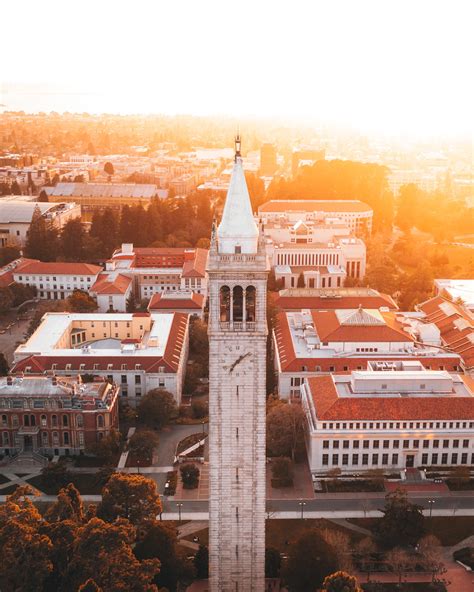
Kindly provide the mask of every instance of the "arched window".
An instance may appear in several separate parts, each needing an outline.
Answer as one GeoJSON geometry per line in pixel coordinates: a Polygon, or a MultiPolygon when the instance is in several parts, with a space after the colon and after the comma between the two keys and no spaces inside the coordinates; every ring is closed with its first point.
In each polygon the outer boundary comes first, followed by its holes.
{"type": "Polygon", "coordinates": [[[35,415],[32,415],[30,416],[31,426],[36,426],[36,417],[35,415]]]}
{"type": "Polygon", "coordinates": [[[220,289],[220,322],[230,322],[230,288],[227,286],[222,286],[220,289]]]}
{"type": "Polygon", "coordinates": [[[57,419],[57,415],[53,414],[52,417],[52,425],[53,427],[57,427],[58,423],[57,419]]]}
{"type": "Polygon", "coordinates": [[[9,447],[9,433],[5,431],[4,433],[3,431],[3,446],[7,447],[8,445],[9,447]]]}
{"type": "Polygon", "coordinates": [[[24,417],[24,424],[23,424],[24,426],[29,427],[30,425],[30,416],[25,414],[24,417]]]}
{"type": "Polygon", "coordinates": [[[239,322],[243,321],[243,288],[240,286],[235,286],[233,289],[233,322],[239,322]]]}
{"type": "Polygon", "coordinates": [[[64,432],[63,435],[63,442],[65,446],[69,445],[69,434],[68,432],[64,432]]]}
{"type": "Polygon", "coordinates": [[[7,415],[3,414],[2,417],[2,426],[7,427],[8,425],[8,420],[7,415]]]}
{"type": "Polygon", "coordinates": [[[62,425],[65,427],[69,426],[68,425],[68,417],[65,413],[62,417],[62,425]]]}
{"type": "Polygon", "coordinates": [[[76,418],[76,423],[77,427],[83,427],[83,416],[81,415],[77,415],[76,418]]]}
{"type": "Polygon", "coordinates": [[[44,447],[48,446],[49,442],[48,436],[48,432],[44,431],[43,433],[42,431],[42,443],[44,447]]]}
{"type": "Polygon", "coordinates": [[[248,286],[246,289],[246,322],[255,322],[256,318],[256,290],[254,286],[248,286]]]}
{"type": "Polygon", "coordinates": [[[97,423],[99,428],[103,428],[104,426],[104,417],[101,415],[100,414],[97,418],[97,423]]]}
{"type": "Polygon", "coordinates": [[[58,445],[59,443],[59,436],[58,432],[53,432],[52,436],[54,445],[58,445]]]}
{"type": "Polygon", "coordinates": [[[42,416],[41,414],[41,426],[43,427],[47,427],[47,416],[43,414],[42,416]]]}

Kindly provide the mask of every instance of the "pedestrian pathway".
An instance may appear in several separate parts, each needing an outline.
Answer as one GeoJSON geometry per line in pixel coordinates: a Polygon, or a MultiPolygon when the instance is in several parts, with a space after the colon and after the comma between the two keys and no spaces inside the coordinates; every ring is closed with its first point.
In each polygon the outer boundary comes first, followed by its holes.
{"type": "Polygon", "coordinates": [[[353,531],[370,537],[374,534],[369,530],[359,526],[350,522],[345,519],[331,519],[330,521],[338,525],[353,531]]]}

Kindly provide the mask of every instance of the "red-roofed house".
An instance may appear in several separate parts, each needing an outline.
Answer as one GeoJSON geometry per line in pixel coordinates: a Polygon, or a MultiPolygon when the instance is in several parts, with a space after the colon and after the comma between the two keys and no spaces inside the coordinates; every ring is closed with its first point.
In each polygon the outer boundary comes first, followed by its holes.
{"type": "Polygon", "coordinates": [[[431,334],[426,336],[422,334],[414,335],[411,326],[405,324],[403,314],[381,309],[365,309],[360,307],[355,309],[304,310],[278,313],[273,336],[274,340],[275,363],[278,380],[279,395],[284,398],[298,398],[301,384],[305,378],[321,374],[337,372],[347,372],[364,369],[370,360],[389,361],[422,359],[424,364],[429,368],[453,371],[461,370],[461,361],[456,353],[447,352],[438,347],[431,334]]]}
{"type": "Polygon", "coordinates": [[[123,243],[120,250],[116,250],[106,265],[106,273],[116,272],[133,278],[135,296],[139,299],[150,299],[155,294],[171,292],[194,292],[207,298],[207,275],[206,270],[208,254],[208,250],[199,248],[134,248],[133,244],[123,243]]]}
{"type": "Polygon", "coordinates": [[[181,292],[177,293],[171,292],[165,292],[163,293],[158,293],[153,295],[149,303],[148,308],[150,312],[162,313],[171,311],[184,313],[202,318],[204,313],[205,300],[204,295],[193,292],[181,292]]]}
{"type": "Polygon", "coordinates": [[[350,374],[311,377],[304,382],[301,388],[302,404],[308,420],[307,445],[310,467],[314,474],[337,468],[350,472],[373,469],[398,470],[412,467],[470,465],[474,464],[474,391],[468,378],[445,371],[426,370],[419,361],[402,361],[389,366],[372,361],[364,371],[354,371],[350,374]]]}
{"type": "Polygon", "coordinates": [[[88,292],[96,281],[99,274],[103,269],[99,266],[86,263],[68,262],[44,262],[29,259],[25,260],[14,269],[13,274],[13,280],[18,283],[36,287],[37,291],[37,296],[41,299],[63,300],[72,294],[74,290],[82,290],[88,292]]]}
{"type": "Polygon", "coordinates": [[[425,323],[432,323],[436,325],[440,331],[441,341],[444,347],[451,351],[456,352],[462,359],[463,369],[467,372],[474,372],[474,318],[472,314],[466,307],[461,304],[456,303],[442,296],[437,296],[417,306],[417,309],[425,314],[421,320],[425,323]]]}
{"type": "Polygon", "coordinates": [[[124,275],[119,273],[115,274],[111,274],[101,273],[94,284],[91,288],[91,294],[96,298],[99,312],[118,311],[126,311],[127,307],[127,301],[131,295],[133,290],[133,279],[124,275]]]}
{"type": "Polygon", "coordinates": [[[64,376],[89,375],[103,377],[119,385],[121,396],[134,406],[137,400],[151,389],[162,388],[174,394],[176,402],[180,403],[188,350],[188,335],[189,315],[170,312],[166,314],[132,313],[46,313],[40,325],[27,342],[19,346],[15,352],[12,373],[41,374],[49,372],[64,376]]]}
{"type": "Polygon", "coordinates": [[[391,296],[379,292],[370,288],[311,289],[305,288],[296,288],[292,289],[281,290],[274,299],[274,303],[278,308],[288,311],[300,311],[303,309],[322,310],[337,309],[355,309],[361,306],[366,309],[381,309],[398,310],[398,306],[391,296]]]}

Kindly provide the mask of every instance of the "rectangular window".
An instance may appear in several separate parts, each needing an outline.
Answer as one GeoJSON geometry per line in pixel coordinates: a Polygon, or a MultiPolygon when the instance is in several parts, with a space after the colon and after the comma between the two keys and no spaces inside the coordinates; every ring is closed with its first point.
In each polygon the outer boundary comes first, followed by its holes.
{"type": "Polygon", "coordinates": [[[385,454],[382,455],[382,465],[388,465],[388,463],[389,455],[385,453],[385,454]]]}
{"type": "Polygon", "coordinates": [[[141,375],[135,375],[135,384],[141,384],[141,375]]]}
{"type": "Polygon", "coordinates": [[[378,449],[379,447],[379,440],[374,440],[373,443],[373,447],[374,449],[378,449]]]}
{"type": "Polygon", "coordinates": [[[398,466],[398,455],[399,454],[396,453],[392,454],[392,465],[396,466],[397,464],[398,466]]]}
{"type": "Polygon", "coordinates": [[[464,439],[463,442],[463,448],[469,448],[469,439],[464,439]]]}
{"type": "Polygon", "coordinates": [[[353,448],[355,449],[359,449],[359,440],[354,440],[353,443],[353,448]]]}
{"type": "Polygon", "coordinates": [[[419,448],[419,440],[414,440],[413,443],[413,447],[415,448],[419,448]]]}
{"type": "Polygon", "coordinates": [[[348,449],[349,448],[349,444],[350,444],[349,440],[344,440],[343,443],[343,447],[344,449],[348,449]]]}
{"type": "Polygon", "coordinates": [[[349,455],[347,454],[343,454],[342,457],[342,465],[348,465],[349,461],[349,455]]]}
{"type": "Polygon", "coordinates": [[[456,465],[458,462],[458,453],[453,453],[451,459],[451,464],[456,465]]]}
{"type": "Polygon", "coordinates": [[[433,448],[439,448],[439,440],[435,439],[434,441],[433,439],[433,448]]]}
{"type": "Polygon", "coordinates": [[[359,455],[357,454],[353,454],[352,457],[352,464],[354,465],[358,465],[359,455]]]}
{"type": "Polygon", "coordinates": [[[429,448],[429,442],[431,441],[427,440],[423,440],[423,448],[429,448]]]}
{"type": "Polygon", "coordinates": [[[323,466],[327,466],[328,465],[329,455],[327,454],[323,454],[322,457],[322,462],[323,466]]]}
{"type": "Polygon", "coordinates": [[[398,445],[400,444],[399,440],[394,440],[393,443],[393,448],[397,449],[401,446],[398,445]]]}
{"type": "Polygon", "coordinates": [[[443,464],[443,465],[448,463],[448,455],[447,453],[443,453],[442,455],[441,464],[443,464]]]}
{"type": "Polygon", "coordinates": [[[432,459],[431,464],[433,465],[437,465],[438,463],[438,455],[439,454],[435,453],[433,454],[432,455],[432,459]]]}
{"type": "Polygon", "coordinates": [[[422,465],[427,465],[428,463],[428,455],[429,454],[425,453],[423,454],[422,455],[422,465]]]}
{"type": "Polygon", "coordinates": [[[448,439],[444,439],[443,442],[443,448],[448,448],[449,446],[449,441],[448,439]]]}
{"type": "Polygon", "coordinates": [[[334,440],[333,443],[333,447],[334,449],[338,449],[339,447],[339,442],[338,440],[334,440]]]}
{"type": "Polygon", "coordinates": [[[368,465],[369,455],[367,454],[363,454],[362,457],[362,465],[368,465]]]}
{"type": "Polygon", "coordinates": [[[328,449],[329,447],[329,442],[328,440],[324,440],[323,443],[323,449],[328,449]]]}
{"type": "Polygon", "coordinates": [[[373,454],[372,457],[372,464],[374,465],[378,465],[378,459],[379,455],[377,454],[373,454]]]}
{"type": "Polygon", "coordinates": [[[403,443],[403,448],[405,449],[409,448],[410,441],[408,440],[404,440],[403,443]]]}
{"type": "Polygon", "coordinates": [[[390,446],[390,441],[388,440],[384,440],[383,443],[383,447],[384,449],[388,449],[390,446]]]}
{"type": "Polygon", "coordinates": [[[453,442],[453,448],[459,448],[459,441],[458,439],[454,439],[453,442]]]}
{"type": "Polygon", "coordinates": [[[468,460],[468,454],[466,453],[462,453],[461,458],[461,464],[467,464],[468,460]]]}
{"type": "Polygon", "coordinates": [[[339,455],[337,454],[333,454],[332,457],[332,465],[338,465],[339,459],[339,455]]]}
{"type": "Polygon", "coordinates": [[[364,440],[363,443],[363,447],[364,449],[368,449],[370,445],[370,441],[366,440],[364,440]]]}

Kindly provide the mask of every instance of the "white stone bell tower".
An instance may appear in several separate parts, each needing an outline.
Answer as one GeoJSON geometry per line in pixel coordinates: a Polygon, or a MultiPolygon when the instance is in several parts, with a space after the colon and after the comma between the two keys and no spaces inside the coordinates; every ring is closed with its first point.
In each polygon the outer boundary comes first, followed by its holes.
{"type": "Polygon", "coordinates": [[[215,592],[263,592],[265,584],[264,573],[265,538],[265,464],[266,343],[267,333],[266,310],[266,294],[268,269],[263,240],[253,216],[240,153],[240,136],[236,137],[235,162],[221,222],[217,230],[213,229],[208,267],[209,281],[209,329],[210,351],[209,438],[210,498],[209,511],[210,591],[215,592]]]}

